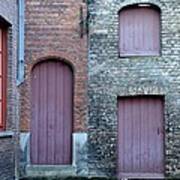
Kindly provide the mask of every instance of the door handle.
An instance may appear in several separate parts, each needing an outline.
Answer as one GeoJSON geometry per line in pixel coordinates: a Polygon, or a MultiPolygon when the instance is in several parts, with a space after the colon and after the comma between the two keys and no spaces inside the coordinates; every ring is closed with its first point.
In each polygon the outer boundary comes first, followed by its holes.
{"type": "Polygon", "coordinates": [[[157,129],[157,133],[158,135],[163,134],[164,134],[163,130],[159,127],[157,129]]]}
{"type": "Polygon", "coordinates": [[[157,134],[160,135],[160,128],[157,128],[157,134]]]}

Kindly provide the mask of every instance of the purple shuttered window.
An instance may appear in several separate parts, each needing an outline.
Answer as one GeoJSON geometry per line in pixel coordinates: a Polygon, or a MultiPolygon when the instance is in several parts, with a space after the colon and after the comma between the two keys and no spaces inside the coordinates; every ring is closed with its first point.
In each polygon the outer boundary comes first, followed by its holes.
{"type": "Polygon", "coordinates": [[[119,40],[120,56],[155,56],[160,54],[160,11],[154,8],[150,7],[130,7],[122,10],[119,15],[119,40]]]}

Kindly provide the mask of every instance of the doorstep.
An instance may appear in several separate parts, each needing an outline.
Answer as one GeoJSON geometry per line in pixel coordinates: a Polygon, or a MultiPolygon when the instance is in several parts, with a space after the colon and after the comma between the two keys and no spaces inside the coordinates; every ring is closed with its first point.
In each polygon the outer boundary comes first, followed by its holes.
{"type": "Polygon", "coordinates": [[[78,176],[70,177],[71,176],[63,178],[53,177],[48,177],[50,178],[46,177],[41,177],[43,178],[39,177],[33,177],[35,178],[29,177],[22,178],[19,180],[117,180],[117,178],[109,178],[95,177],[90,178],[88,177],[76,177],[78,176]]]}
{"type": "Polygon", "coordinates": [[[75,176],[76,175],[76,171],[74,166],[68,165],[60,165],[62,166],[56,165],[27,165],[26,168],[26,176],[31,177],[50,177],[54,176],[56,177],[60,177],[75,176]]]}

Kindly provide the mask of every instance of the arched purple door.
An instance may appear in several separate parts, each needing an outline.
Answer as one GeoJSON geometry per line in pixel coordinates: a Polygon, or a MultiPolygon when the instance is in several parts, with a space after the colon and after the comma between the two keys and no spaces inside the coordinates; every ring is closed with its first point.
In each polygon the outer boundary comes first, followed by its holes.
{"type": "Polygon", "coordinates": [[[71,68],[66,64],[62,62],[52,60],[43,62],[37,64],[32,71],[31,84],[32,88],[31,92],[32,102],[32,108],[31,131],[31,164],[48,165],[52,165],[71,164],[72,132],[72,122],[73,118],[72,114],[73,104],[73,74],[71,68]]]}

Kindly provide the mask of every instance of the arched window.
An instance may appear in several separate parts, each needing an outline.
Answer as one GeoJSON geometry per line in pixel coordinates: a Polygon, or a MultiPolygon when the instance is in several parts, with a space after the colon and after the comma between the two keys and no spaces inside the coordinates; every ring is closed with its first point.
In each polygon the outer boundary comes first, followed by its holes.
{"type": "Polygon", "coordinates": [[[4,130],[5,128],[6,110],[6,80],[7,58],[7,26],[3,26],[0,20],[0,130],[4,130]]]}
{"type": "Polygon", "coordinates": [[[140,5],[130,6],[126,7],[121,10],[119,14],[119,44],[120,56],[155,56],[160,55],[160,11],[158,8],[151,5],[146,4],[138,4],[140,5]]]}

